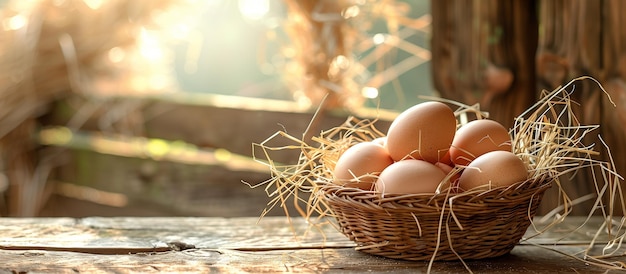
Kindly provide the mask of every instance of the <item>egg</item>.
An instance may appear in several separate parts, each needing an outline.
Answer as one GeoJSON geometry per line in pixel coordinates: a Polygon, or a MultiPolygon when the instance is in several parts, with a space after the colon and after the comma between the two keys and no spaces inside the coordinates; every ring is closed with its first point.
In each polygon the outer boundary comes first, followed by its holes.
{"type": "Polygon", "coordinates": [[[450,152],[448,149],[448,151],[444,156],[440,158],[438,162],[441,163],[448,165],[452,167],[456,166],[455,165],[451,159],[450,152]]]}
{"type": "Polygon", "coordinates": [[[379,144],[372,142],[363,142],[353,145],[340,155],[337,161],[333,171],[336,183],[350,187],[360,188],[366,190],[371,190],[374,182],[376,181],[378,175],[386,168],[394,162],[384,147],[379,144]]]}
{"type": "Polygon", "coordinates": [[[435,163],[435,167],[436,166],[442,170],[446,175],[447,178],[448,176],[447,182],[445,182],[448,185],[444,185],[444,190],[446,186],[447,187],[452,187],[453,189],[457,189],[458,187],[458,180],[460,176],[460,172],[453,167],[445,163],[437,162],[439,163],[435,163]]]}
{"type": "Polygon", "coordinates": [[[445,156],[449,149],[456,131],[456,119],[453,110],[445,104],[440,102],[432,101],[418,104],[404,111],[397,116],[391,124],[388,130],[387,135],[386,146],[390,155],[395,161],[399,161],[403,159],[414,159],[423,160],[433,163],[439,162],[441,158],[445,156]]]}
{"type": "Polygon", "coordinates": [[[387,167],[380,175],[375,185],[375,190],[383,194],[383,196],[387,194],[408,194],[435,193],[438,186],[446,176],[446,173],[433,164],[422,160],[409,159],[396,162],[387,167]]]}
{"type": "Polygon", "coordinates": [[[436,164],[434,165],[438,167],[447,174],[451,172],[453,169],[453,167],[445,163],[440,162],[434,163],[436,164]]]}
{"type": "Polygon", "coordinates": [[[378,144],[382,146],[385,146],[386,145],[386,141],[387,137],[385,136],[376,138],[373,140],[371,142],[378,144]]]}
{"type": "Polygon", "coordinates": [[[515,154],[507,151],[493,151],[484,154],[478,157],[467,166],[459,177],[459,187],[464,190],[470,190],[478,187],[488,189],[498,187],[509,186],[515,183],[524,181],[528,179],[528,172],[526,164],[515,154]]]}
{"type": "Polygon", "coordinates": [[[511,138],[506,128],[499,123],[495,121],[487,119],[472,120],[459,128],[456,133],[453,140],[449,151],[451,159],[454,164],[466,166],[473,160],[487,152],[499,150],[512,152],[511,138]]]}

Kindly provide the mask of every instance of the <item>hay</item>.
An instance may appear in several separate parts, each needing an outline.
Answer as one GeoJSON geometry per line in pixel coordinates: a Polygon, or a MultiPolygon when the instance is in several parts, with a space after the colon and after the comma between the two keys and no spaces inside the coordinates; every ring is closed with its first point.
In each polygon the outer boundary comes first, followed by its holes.
{"type": "MultiPolygon", "coordinates": [[[[585,262],[613,269],[623,269],[625,265],[609,261],[614,256],[622,256],[618,252],[626,236],[626,219],[615,216],[618,207],[624,208],[624,199],[621,184],[624,180],[616,171],[612,161],[606,162],[596,160],[592,157],[602,152],[610,154],[609,148],[584,143],[585,136],[595,133],[598,125],[581,125],[571,109],[576,103],[570,97],[577,81],[592,80],[602,87],[594,78],[580,77],[551,92],[545,92],[538,102],[516,118],[511,134],[514,153],[524,160],[529,166],[529,180],[507,188],[496,188],[486,191],[476,190],[460,193],[451,193],[446,187],[440,187],[440,192],[428,198],[424,194],[396,195],[381,197],[380,193],[334,185],[332,172],[339,155],[353,144],[374,139],[385,135],[376,129],[374,120],[360,120],[351,116],[343,125],[322,132],[309,143],[283,132],[278,132],[261,143],[253,145],[253,151],[262,151],[262,155],[254,155],[255,159],[267,165],[273,177],[259,186],[264,186],[266,193],[271,199],[264,213],[276,206],[284,207],[287,218],[291,213],[285,207],[290,200],[296,205],[298,213],[309,221],[313,227],[330,224],[344,233],[350,217],[339,216],[331,203],[349,203],[362,217],[374,214],[366,208],[383,206],[389,213],[405,204],[413,208],[439,201],[439,229],[437,242],[445,238],[454,239],[449,231],[463,231],[462,222],[457,221],[464,213],[464,201],[483,203],[481,199],[495,195],[493,199],[500,203],[508,196],[519,197],[518,193],[530,191],[531,207],[520,219],[527,218],[536,232],[536,236],[548,231],[567,217],[576,203],[562,189],[559,178],[573,175],[584,169],[591,169],[595,177],[596,193],[591,194],[596,197],[596,205],[588,215],[601,215],[605,224],[598,229],[595,237],[583,254],[570,254],[585,262]],[[555,186],[561,191],[562,202],[553,212],[542,219],[548,224],[537,224],[532,219],[542,192],[550,186],[555,186]],[[272,162],[271,151],[293,149],[301,151],[298,162],[293,164],[280,164],[272,162]],[[292,145],[273,147],[267,145],[277,138],[286,138],[292,145]],[[599,240],[608,242],[598,255],[593,247],[599,240]],[[607,197],[611,204],[604,204],[602,199],[607,197]],[[339,218],[341,225],[334,222],[334,218],[339,218]],[[388,202],[394,203],[385,207],[388,202]]],[[[476,106],[466,106],[456,103],[459,107],[456,113],[460,120],[470,111],[476,116],[487,115],[478,110],[476,106]]],[[[436,253],[447,247],[437,246],[430,260],[432,266],[436,253]]],[[[425,224],[412,222],[421,232],[425,224]]],[[[375,249],[380,247],[364,245],[359,249],[375,249]]],[[[386,224],[387,230],[393,230],[393,224],[386,224]]],[[[464,259],[452,249],[458,259],[464,259]]],[[[527,223],[522,232],[526,232],[527,223]]]]}
{"type": "MultiPolygon", "coordinates": [[[[404,40],[405,36],[423,29],[429,24],[429,18],[410,18],[408,15],[410,8],[409,4],[393,0],[376,1],[328,0],[315,1],[307,0],[284,0],[288,13],[283,26],[289,38],[282,50],[288,62],[283,69],[285,80],[295,100],[308,106],[322,106],[322,110],[339,108],[354,109],[362,106],[366,99],[361,92],[365,88],[379,88],[386,83],[396,81],[399,75],[410,69],[418,66],[431,58],[429,52],[404,40]],[[394,65],[388,59],[397,57],[397,49],[411,53],[412,57],[394,65]],[[387,29],[377,34],[378,41],[372,40],[373,31],[380,31],[381,24],[387,29]],[[370,67],[375,67],[377,73],[370,73],[370,67]]],[[[395,87],[398,91],[399,101],[403,98],[397,81],[395,87]]]]}

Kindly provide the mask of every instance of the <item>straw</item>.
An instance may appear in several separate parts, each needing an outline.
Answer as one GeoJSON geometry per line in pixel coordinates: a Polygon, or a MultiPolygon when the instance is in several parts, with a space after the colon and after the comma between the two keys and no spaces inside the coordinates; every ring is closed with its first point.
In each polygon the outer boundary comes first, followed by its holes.
{"type": "MultiPolygon", "coordinates": [[[[286,200],[296,197],[300,215],[306,218],[312,226],[329,223],[318,220],[335,220],[337,229],[357,244],[357,250],[387,257],[411,260],[428,260],[430,267],[435,260],[459,260],[489,258],[508,253],[522,238],[531,224],[539,235],[552,228],[570,214],[572,207],[581,200],[571,199],[562,189],[560,178],[588,170],[593,174],[597,191],[582,199],[596,199],[595,205],[588,216],[600,214],[605,222],[579,259],[614,268],[616,264],[606,259],[616,253],[626,234],[624,219],[616,219],[614,213],[624,206],[622,188],[623,179],[615,170],[614,163],[595,160],[593,156],[599,153],[598,146],[584,142],[586,136],[597,133],[598,125],[582,125],[571,109],[576,103],[569,96],[575,92],[575,82],[590,80],[603,87],[592,77],[579,77],[551,92],[545,92],[538,102],[516,118],[511,129],[513,152],[529,166],[529,179],[511,186],[455,193],[442,182],[437,194],[382,195],[376,192],[346,187],[334,183],[332,171],[339,156],[352,145],[385,135],[374,127],[377,120],[359,119],[350,116],[344,124],[322,132],[308,143],[284,132],[278,132],[263,142],[252,146],[264,153],[263,157],[255,156],[255,160],[267,164],[273,177],[263,184],[272,202],[267,206],[284,206],[286,200]],[[562,201],[552,213],[555,217],[541,230],[533,221],[544,192],[555,185],[559,190],[562,201]],[[295,148],[301,151],[299,161],[292,165],[275,165],[271,160],[271,151],[295,148]],[[287,138],[293,145],[279,147],[267,146],[274,138],[287,138]],[[592,247],[601,238],[608,243],[601,254],[593,254],[592,247]],[[303,199],[298,193],[307,193],[303,199]],[[604,205],[605,200],[615,202],[604,205]]],[[[460,121],[469,113],[478,118],[488,116],[476,107],[443,100],[459,107],[455,112],[460,121]]],[[[611,153],[603,142],[606,152],[611,153]]],[[[288,219],[291,214],[285,210],[288,219]]]]}

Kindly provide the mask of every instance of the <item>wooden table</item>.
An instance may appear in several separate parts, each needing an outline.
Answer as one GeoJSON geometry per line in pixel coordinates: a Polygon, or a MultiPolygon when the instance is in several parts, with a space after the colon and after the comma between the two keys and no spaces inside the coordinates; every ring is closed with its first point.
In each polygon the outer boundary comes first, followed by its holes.
{"type": "MultiPolygon", "coordinates": [[[[323,234],[314,230],[304,234],[307,226],[303,220],[298,218],[292,220],[293,227],[300,238],[296,239],[285,217],[265,217],[259,223],[257,218],[108,218],[93,217],[80,219],[68,218],[0,218],[0,273],[14,273],[113,272],[117,273],[140,272],[314,272],[322,271],[351,272],[426,272],[429,262],[413,262],[382,258],[353,250],[354,244],[331,227],[323,229],[323,234]]],[[[544,247],[549,247],[568,254],[584,249],[595,229],[583,229],[564,239],[558,245],[546,245],[563,236],[557,231],[565,231],[577,225],[583,219],[570,217],[555,233],[547,233],[529,243],[520,244],[508,255],[493,259],[466,261],[469,268],[476,273],[545,273],[549,272],[586,273],[605,273],[606,269],[587,264],[544,247]]],[[[462,262],[434,262],[432,273],[453,273],[466,272],[462,262]]],[[[613,259],[626,261],[626,256],[613,259]]]]}

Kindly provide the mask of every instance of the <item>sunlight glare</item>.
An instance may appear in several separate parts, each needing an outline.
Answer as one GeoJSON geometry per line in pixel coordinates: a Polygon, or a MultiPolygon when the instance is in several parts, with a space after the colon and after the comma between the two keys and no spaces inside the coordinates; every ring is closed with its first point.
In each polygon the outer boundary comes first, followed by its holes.
{"type": "Polygon", "coordinates": [[[356,17],[360,14],[360,9],[357,5],[353,5],[347,8],[342,11],[342,15],[344,18],[345,19],[356,17]]]}
{"type": "Polygon", "coordinates": [[[87,6],[93,10],[97,10],[98,9],[104,4],[104,0],[83,0],[83,1],[87,6]]]}
{"type": "Polygon", "coordinates": [[[167,141],[159,139],[150,139],[147,144],[147,147],[146,152],[148,156],[154,159],[159,159],[169,153],[170,149],[170,147],[167,141]]]}
{"type": "Polygon", "coordinates": [[[3,20],[3,26],[4,30],[17,30],[23,28],[27,23],[27,18],[23,15],[19,14],[12,17],[3,20]]]}
{"type": "Polygon", "coordinates": [[[142,27],[140,37],[140,51],[142,55],[147,59],[151,61],[158,61],[162,59],[164,54],[161,48],[160,49],[160,44],[158,40],[155,35],[150,33],[144,28],[142,27]]]}
{"type": "Polygon", "coordinates": [[[231,152],[227,150],[222,148],[219,148],[215,150],[214,154],[216,159],[221,162],[227,162],[232,159],[232,154],[231,152]]]}
{"type": "Polygon", "coordinates": [[[379,33],[377,34],[375,34],[372,39],[375,45],[380,45],[384,43],[386,39],[386,38],[385,34],[379,33]]]}
{"type": "Polygon", "coordinates": [[[152,76],[150,79],[149,85],[151,89],[157,90],[161,90],[166,88],[168,83],[168,80],[166,75],[160,75],[159,74],[152,76]]]}
{"type": "Polygon", "coordinates": [[[340,55],[336,56],[331,65],[337,66],[338,68],[343,70],[349,68],[350,66],[350,60],[344,55],[340,55]]]}
{"type": "Polygon", "coordinates": [[[239,9],[242,15],[246,18],[254,20],[257,20],[262,18],[269,13],[270,7],[269,0],[239,0],[239,9]]]}
{"type": "Polygon", "coordinates": [[[125,57],[125,52],[122,48],[118,47],[113,47],[115,48],[110,49],[108,53],[108,57],[111,62],[114,63],[118,63],[122,61],[125,57]]]}
{"type": "Polygon", "coordinates": [[[361,94],[365,97],[371,99],[377,98],[379,95],[379,91],[377,88],[373,87],[367,87],[367,86],[362,89],[361,94]]]}

